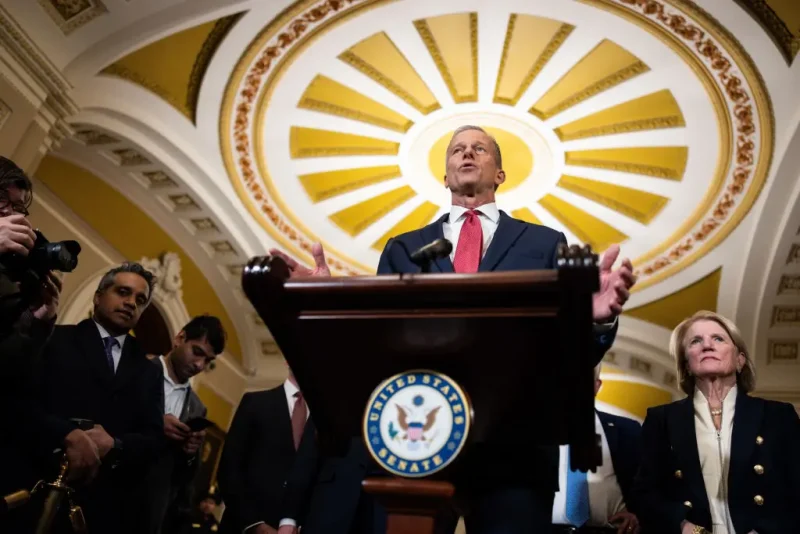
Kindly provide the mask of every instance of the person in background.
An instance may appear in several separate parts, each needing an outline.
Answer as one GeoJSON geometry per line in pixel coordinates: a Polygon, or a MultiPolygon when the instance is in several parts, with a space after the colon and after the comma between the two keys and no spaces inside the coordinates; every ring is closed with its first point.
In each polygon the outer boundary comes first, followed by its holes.
{"type": "MultiPolygon", "coordinates": [[[[42,441],[40,479],[53,480],[61,459],[48,444],[61,442],[74,432],[91,440],[102,463],[96,478],[87,477],[75,481],[75,485],[84,484],[74,495],[75,502],[82,506],[89,532],[124,534],[142,534],[141,509],[145,503],[134,493],[150,465],[156,458],[163,439],[163,421],[164,393],[162,369],[148,360],[140,344],[129,334],[150,302],[155,281],[154,275],[136,263],[125,263],[108,271],[102,278],[95,293],[92,317],[76,325],[57,325],[43,352],[36,373],[36,401],[46,415],[41,429],[42,441]],[[79,430],[79,425],[89,425],[88,431],[79,430]]],[[[69,522],[64,515],[54,528],[54,532],[72,532],[69,522]]]]}
{"type": "Polygon", "coordinates": [[[208,493],[199,503],[197,507],[190,516],[189,521],[182,526],[178,534],[209,534],[219,532],[219,525],[215,514],[217,507],[221,501],[218,493],[208,493]]]}
{"type": "Polygon", "coordinates": [[[649,409],[642,430],[642,460],[635,484],[639,517],[646,534],[790,534],[800,532],[798,509],[800,502],[800,421],[792,405],[751,396],[755,383],[755,370],[752,357],[736,325],[727,318],[711,311],[699,311],[679,324],[672,333],[669,350],[676,362],[680,387],[689,397],[673,403],[649,409]]]}
{"type": "Polygon", "coordinates": [[[270,390],[245,393],[235,413],[223,450],[219,468],[218,482],[225,509],[221,523],[223,531],[230,534],[274,534],[282,524],[290,529],[302,523],[302,517],[285,515],[287,481],[294,463],[310,461],[308,457],[313,456],[316,445],[315,429],[303,396],[291,371],[283,385],[270,390]]]}
{"type": "Polygon", "coordinates": [[[149,525],[147,532],[155,534],[170,534],[179,532],[192,510],[192,481],[199,465],[199,451],[206,434],[205,429],[194,431],[186,424],[195,418],[205,418],[207,409],[191,387],[190,379],[206,369],[224,349],[226,334],[219,319],[213,316],[203,315],[191,319],[173,339],[173,348],[167,355],[154,358],[152,363],[163,371],[163,386],[164,394],[163,417],[165,442],[156,462],[150,466],[148,474],[143,484],[144,499],[147,504],[142,513],[147,517],[149,525]]]}
{"type": "MultiPolygon", "coordinates": [[[[595,472],[584,473],[568,469],[569,457],[569,446],[560,446],[559,481],[559,490],[555,496],[553,514],[553,534],[566,534],[574,532],[586,534],[638,534],[640,530],[638,520],[635,514],[635,495],[633,489],[634,478],[639,466],[641,425],[635,420],[595,410],[595,432],[601,437],[602,463],[595,472]]],[[[601,363],[595,367],[595,397],[602,388],[601,363]]]]}

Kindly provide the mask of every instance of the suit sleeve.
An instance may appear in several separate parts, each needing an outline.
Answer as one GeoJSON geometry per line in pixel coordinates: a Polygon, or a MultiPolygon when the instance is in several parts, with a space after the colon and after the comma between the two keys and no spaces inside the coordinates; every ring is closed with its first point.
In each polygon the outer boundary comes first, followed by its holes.
{"type": "Polygon", "coordinates": [[[788,452],[789,468],[790,488],[787,489],[792,497],[791,502],[800,503],[800,454],[797,452],[800,451],[800,418],[792,405],[787,404],[784,406],[785,412],[785,424],[784,428],[786,433],[784,450],[788,452]]]}
{"type": "Polygon", "coordinates": [[[669,532],[680,532],[682,521],[686,519],[687,509],[682,503],[669,500],[664,490],[668,475],[662,467],[667,465],[669,454],[669,443],[666,431],[666,423],[663,413],[649,409],[642,428],[641,438],[642,454],[639,470],[635,478],[634,491],[636,498],[637,514],[644,531],[669,532]]]}
{"type": "Polygon", "coordinates": [[[144,465],[156,458],[164,443],[164,432],[163,425],[164,403],[163,370],[159,367],[154,366],[148,374],[144,385],[145,391],[145,401],[141,407],[139,431],[117,436],[123,443],[123,452],[119,461],[133,468],[144,465]]]}
{"type": "Polygon", "coordinates": [[[385,246],[380,257],[376,274],[380,275],[385,274],[396,274],[397,272],[395,268],[394,269],[395,262],[392,255],[395,248],[393,245],[395,240],[394,239],[390,239],[385,246]]]}
{"type": "Polygon", "coordinates": [[[219,468],[218,479],[221,494],[226,506],[226,514],[233,516],[233,522],[237,532],[246,527],[264,521],[261,503],[248,493],[245,483],[249,460],[249,444],[251,440],[251,413],[253,409],[253,396],[245,393],[236,411],[226,439],[219,468]]]}

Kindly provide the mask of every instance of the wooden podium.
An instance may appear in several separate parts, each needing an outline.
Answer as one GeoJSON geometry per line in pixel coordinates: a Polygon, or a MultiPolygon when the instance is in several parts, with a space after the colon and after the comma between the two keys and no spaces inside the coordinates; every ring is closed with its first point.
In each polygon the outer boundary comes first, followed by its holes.
{"type": "Polygon", "coordinates": [[[437,515],[454,495],[453,478],[459,469],[469,465],[470,447],[477,443],[515,441],[514,422],[526,421],[536,430],[532,445],[570,444],[572,464],[583,470],[594,470],[602,461],[594,426],[592,295],[599,287],[597,259],[590,249],[564,246],[559,250],[558,270],[464,274],[409,274],[376,276],[291,278],[283,260],[277,257],[256,257],[247,264],[242,277],[244,291],[266,324],[291,367],[314,416],[322,455],[343,454],[352,437],[361,437],[365,408],[372,392],[385,378],[417,368],[441,372],[454,379],[471,399],[474,415],[467,445],[453,464],[430,478],[408,479],[392,476],[366,479],[363,487],[387,506],[389,534],[432,532],[437,515]]]}

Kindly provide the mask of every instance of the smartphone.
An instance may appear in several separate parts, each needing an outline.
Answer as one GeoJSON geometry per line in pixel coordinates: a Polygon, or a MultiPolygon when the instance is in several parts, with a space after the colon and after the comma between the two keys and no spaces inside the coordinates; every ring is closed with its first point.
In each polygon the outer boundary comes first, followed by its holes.
{"type": "Polygon", "coordinates": [[[193,432],[198,432],[204,430],[209,427],[213,425],[213,423],[207,419],[203,417],[196,417],[189,420],[185,423],[191,430],[193,432]]]}

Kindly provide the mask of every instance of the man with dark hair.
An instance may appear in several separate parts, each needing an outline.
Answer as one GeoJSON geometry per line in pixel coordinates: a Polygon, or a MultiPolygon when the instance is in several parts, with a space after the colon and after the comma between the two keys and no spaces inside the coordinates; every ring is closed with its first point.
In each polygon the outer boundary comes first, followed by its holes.
{"type": "MultiPolygon", "coordinates": [[[[35,360],[51,334],[56,318],[61,288],[61,279],[51,273],[43,280],[35,298],[22,294],[19,284],[10,271],[12,256],[18,258],[27,256],[35,241],[35,235],[28,219],[28,208],[32,201],[32,181],[15,163],[4,157],[0,157],[0,364],[3,370],[3,379],[0,385],[0,404],[7,431],[0,433],[0,457],[14,459],[5,463],[0,481],[0,496],[22,489],[30,489],[35,480],[31,462],[25,461],[27,453],[38,439],[37,431],[42,414],[36,410],[30,385],[35,360]]],[[[88,437],[71,432],[57,445],[63,447],[73,463],[75,473],[86,474],[97,468],[100,464],[94,445],[88,437]]],[[[19,510],[0,520],[0,531],[14,532],[18,521],[25,522],[28,510],[19,510]]]]}
{"type": "Polygon", "coordinates": [[[204,315],[193,318],[174,338],[172,350],[166,355],[153,360],[154,364],[163,369],[164,404],[162,408],[165,441],[156,462],[150,467],[148,475],[143,485],[147,507],[142,512],[149,522],[146,532],[154,534],[161,533],[178,533],[189,519],[193,504],[191,485],[199,463],[198,454],[205,436],[205,430],[194,431],[186,424],[196,418],[204,418],[208,411],[191,387],[190,379],[206,369],[224,350],[226,335],[220,320],[215,316],[204,315]]]}
{"type": "MultiPolygon", "coordinates": [[[[87,477],[75,482],[87,484],[76,492],[75,501],[82,506],[89,530],[93,532],[136,533],[143,532],[139,524],[141,502],[136,501],[134,490],[158,452],[163,438],[163,381],[161,368],[148,360],[144,351],[133,336],[129,334],[150,302],[155,281],[152,274],[137,263],[126,263],[105,273],[94,295],[93,317],[75,325],[57,326],[43,352],[37,376],[39,382],[37,393],[41,407],[48,416],[42,430],[45,459],[53,449],[51,443],[60,443],[67,435],[77,432],[91,439],[103,464],[93,482],[87,477]],[[89,430],[78,430],[79,425],[89,430]]],[[[55,529],[71,530],[65,517],[60,517],[55,529]]],[[[39,473],[48,480],[55,476],[52,471],[39,473]]]]}
{"type": "MultiPolygon", "coordinates": [[[[400,274],[421,272],[406,251],[418,249],[440,238],[452,242],[452,253],[431,263],[431,272],[464,273],[556,269],[559,245],[566,244],[566,237],[560,231],[512,218],[499,209],[495,200],[496,190],[506,181],[499,145],[485,130],[477,126],[465,125],[455,131],[447,147],[444,184],[451,194],[450,211],[423,228],[402,234],[388,241],[380,257],[377,274],[400,274]]],[[[553,446],[537,446],[535,439],[522,440],[517,427],[512,424],[498,427],[485,441],[472,443],[469,453],[460,461],[465,476],[456,481],[457,495],[469,534],[510,534],[548,531],[551,527],[553,501],[558,485],[558,449],[553,446]]],[[[379,534],[385,530],[385,512],[371,496],[361,491],[361,482],[369,472],[380,473],[369,457],[360,438],[353,439],[344,458],[323,458],[319,476],[306,465],[298,464],[287,491],[311,498],[309,517],[302,527],[307,534],[379,534]],[[358,516],[377,518],[362,526],[358,516]]],[[[625,258],[617,270],[611,269],[620,253],[619,245],[611,245],[604,254],[599,266],[599,289],[593,296],[593,313],[595,336],[593,359],[597,364],[614,341],[618,318],[635,282],[631,261],[625,258]]],[[[269,251],[285,259],[292,275],[330,276],[330,271],[320,244],[311,247],[316,266],[312,270],[276,250],[269,251]]]]}

